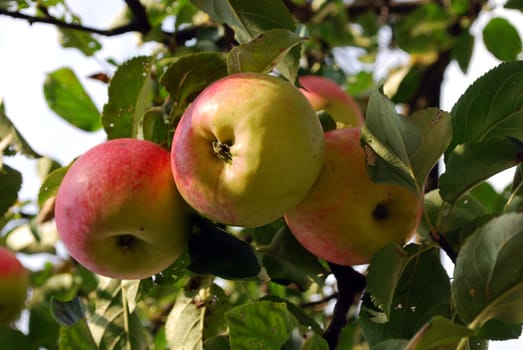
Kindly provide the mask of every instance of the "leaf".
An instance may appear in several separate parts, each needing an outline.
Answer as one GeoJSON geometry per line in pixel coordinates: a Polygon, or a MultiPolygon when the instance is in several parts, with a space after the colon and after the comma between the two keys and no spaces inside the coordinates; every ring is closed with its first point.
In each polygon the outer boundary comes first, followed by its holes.
{"type": "Polygon", "coordinates": [[[408,341],[404,339],[389,339],[379,343],[372,347],[373,350],[394,350],[403,349],[407,345],[408,341]]]}
{"type": "Polygon", "coordinates": [[[104,106],[102,113],[102,123],[109,139],[129,137],[137,137],[139,125],[141,123],[144,113],[151,107],[153,90],[152,81],[150,77],[151,67],[151,57],[140,56],[130,59],[119,66],[110,82],[108,89],[108,101],[104,106]]]}
{"type": "Polygon", "coordinates": [[[487,321],[483,326],[479,328],[478,332],[479,336],[485,339],[494,340],[501,340],[516,339],[520,337],[522,332],[522,324],[509,324],[496,319],[492,319],[487,321]]]}
{"type": "Polygon", "coordinates": [[[165,118],[164,110],[160,107],[153,107],[146,112],[143,117],[142,124],[142,131],[144,139],[160,145],[163,144],[170,143],[169,136],[169,120],[165,118]]]}
{"type": "Polygon", "coordinates": [[[270,247],[263,253],[262,259],[263,265],[266,269],[269,276],[274,282],[287,285],[293,282],[297,284],[301,290],[307,290],[313,281],[320,282],[319,274],[326,274],[326,270],[320,263],[317,258],[304,248],[296,239],[285,224],[278,232],[271,243],[270,247]]]}
{"type": "Polygon", "coordinates": [[[253,39],[261,33],[271,29],[282,28],[293,31],[295,27],[294,21],[285,5],[279,0],[265,0],[261,1],[239,0],[218,1],[210,0],[190,0],[193,4],[206,13],[214,20],[218,22],[227,24],[234,30],[236,38],[241,45],[253,39]]]}
{"type": "Polygon", "coordinates": [[[514,9],[518,10],[523,11],[523,0],[509,0],[505,3],[504,7],[508,9],[514,9]]]}
{"type": "Polygon", "coordinates": [[[83,319],[73,324],[68,326],[61,326],[58,341],[58,346],[60,350],[99,350],[95,343],[90,332],[85,319],[83,319]]]}
{"type": "Polygon", "coordinates": [[[21,173],[5,164],[0,167],[0,217],[3,216],[16,201],[18,197],[18,193],[21,187],[22,183],[22,177],[21,173]]]}
{"type": "Polygon", "coordinates": [[[473,36],[467,31],[465,31],[457,37],[453,45],[451,53],[452,57],[456,60],[459,66],[463,73],[467,73],[470,62],[472,55],[475,41],[473,36]]]}
{"type": "Polygon", "coordinates": [[[88,32],[70,29],[59,28],[61,36],[60,40],[61,44],[64,48],[75,48],[79,50],[86,56],[91,56],[102,48],[101,44],[88,32]]]}
{"type": "Polygon", "coordinates": [[[203,349],[206,350],[230,350],[230,346],[229,341],[227,336],[223,335],[219,336],[212,337],[205,341],[203,345],[203,349]]]}
{"type": "Polygon", "coordinates": [[[35,348],[32,346],[30,337],[26,335],[20,331],[7,327],[0,327],[0,349],[31,349],[35,348]]]}
{"type": "Polygon", "coordinates": [[[168,316],[166,323],[166,337],[170,349],[175,350],[203,350],[203,329],[205,313],[206,309],[204,305],[200,306],[195,303],[192,297],[182,292],[176,299],[176,301],[168,316]]]}
{"type": "Polygon", "coordinates": [[[294,316],[301,326],[308,330],[311,330],[317,334],[322,335],[323,331],[319,324],[303,310],[303,309],[287,300],[281,298],[274,295],[267,295],[260,299],[260,301],[269,301],[277,303],[285,303],[289,312],[294,316]]]}
{"type": "Polygon", "coordinates": [[[446,318],[440,316],[436,316],[423,326],[404,348],[406,350],[424,350],[437,349],[443,346],[448,346],[457,344],[462,338],[468,337],[474,335],[474,331],[462,325],[457,324],[446,318]]]}
{"type": "Polygon", "coordinates": [[[229,310],[225,315],[226,320],[229,327],[229,334],[231,350],[256,349],[256,348],[271,349],[280,349],[289,337],[291,332],[297,324],[296,320],[288,310],[285,303],[277,303],[269,301],[260,301],[242,305],[229,310]]]}
{"type": "Polygon", "coordinates": [[[312,336],[306,339],[301,349],[302,350],[329,350],[329,346],[327,342],[323,337],[318,334],[313,334],[312,336]]]}
{"type": "Polygon", "coordinates": [[[63,325],[68,326],[72,325],[85,318],[85,315],[83,305],[81,301],[78,297],[68,301],[61,301],[53,297],[52,297],[50,301],[50,309],[53,316],[59,323],[63,325]]]}
{"type": "Polygon", "coordinates": [[[56,70],[48,74],[44,83],[44,94],[50,108],[58,115],[71,124],[85,131],[95,131],[101,128],[100,114],[97,108],[72,69],[65,67],[56,70]]]}
{"type": "Polygon", "coordinates": [[[452,286],[452,295],[459,316],[473,329],[479,328],[489,320],[496,319],[508,323],[523,323],[523,262],[520,249],[523,244],[523,213],[508,213],[493,219],[478,229],[475,234],[468,239],[463,246],[458,257],[454,273],[454,282],[452,286]]]}
{"type": "Polygon", "coordinates": [[[472,83],[458,100],[451,110],[453,134],[452,140],[446,155],[454,150],[457,145],[461,144],[479,142],[497,138],[513,137],[521,141],[523,140],[523,61],[502,63],[472,83]]]}
{"type": "Polygon", "coordinates": [[[424,183],[429,172],[440,157],[450,142],[451,135],[450,122],[448,114],[436,108],[431,108],[418,112],[407,118],[396,113],[394,104],[380,92],[376,90],[370,96],[365,122],[362,129],[361,141],[366,151],[369,172],[374,181],[381,182],[395,183],[409,188],[418,194],[422,194],[424,183]]]}
{"type": "Polygon", "coordinates": [[[169,65],[161,77],[160,81],[169,93],[171,98],[179,105],[185,106],[189,102],[202,90],[213,82],[227,75],[226,56],[220,53],[206,52],[187,55],[179,58],[169,65]]]}
{"type": "Polygon", "coordinates": [[[71,165],[59,168],[55,170],[48,174],[42,183],[39,190],[38,197],[38,204],[41,209],[44,206],[45,202],[51,198],[56,196],[58,190],[60,185],[70,166],[71,165]]]}
{"type": "Polygon", "coordinates": [[[517,59],[518,56],[522,49],[522,41],[516,28],[506,19],[499,17],[493,17],[483,29],[483,40],[487,49],[499,60],[506,61],[517,59]]]}
{"type": "Polygon", "coordinates": [[[232,74],[240,72],[250,72],[269,73],[289,52],[292,48],[301,43],[304,39],[295,34],[291,31],[286,29],[274,29],[262,33],[247,43],[235,47],[228,53],[227,61],[228,73],[232,74]]]}
{"type": "Polygon", "coordinates": [[[365,337],[371,346],[387,339],[392,338],[408,339],[412,337],[424,324],[437,315],[450,317],[450,285],[449,278],[440,261],[439,249],[412,244],[405,247],[406,257],[401,260],[391,252],[394,246],[387,247],[377,253],[371,262],[368,275],[368,290],[363,299],[363,304],[360,313],[360,321],[365,337]],[[374,300],[384,308],[376,308],[374,300]],[[383,311],[390,307],[389,316],[383,311]],[[383,285],[379,284],[378,278],[383,278],[383,285]],[[386,273],[390,273],[394,276],[388,277],[386,273]],[[428,284],[432,288],[425,288],[428,284]]]}
{"type": "Polygon", "coordinates": [[[250,245],[242,241],[230,234],[218,228],[208,221],[202,218],[196,218],[201,228],[201,230],[190,235],[188,245],[191,262],[188,269],[194,273],[204,275],[213,275],[227,279],[244,279],[256,277],[260,272],[261,268],[253,249],[250,245]]]}
{"type": "Polygon", "coordinates": [[[111,349],[129,348],[135,350],[144,349],[148,349],[148,334],[137,315],[134,313],[128,313],[125,296],[123,295],[120,281],[106,278],[101,278],[100,284],[96,292],[96,307],[93,313],[88,315],[88,323],[90,331],[96,344],[100,350],[111,349]]]}
{"type": "Polygon", "coordinates": [[[492,176],[521,162],[521,157],[523,153],[523,143],[516,140],[504,139],[493,139],[487,141],[458,145],[452,152],[448,154],[445,160],[445,171],[440,177],[439,181],[440,193],[442,197],[446,202],[453,203],[473,187],[492,176]]]}
{"type": "MultiPolygon", "coordinates": [[[[5,111],[5,106],[2,100],[0,98],[0,152],[6,155],[13,155],[17,153],[21,153],[29,157],[33,158],[37,158],[42,157],[34,151],[28,143],[18,131],[8,117],[5,111]]],[[[1,157],[0,159],[0,166],[1,164],[1,157]]]]}

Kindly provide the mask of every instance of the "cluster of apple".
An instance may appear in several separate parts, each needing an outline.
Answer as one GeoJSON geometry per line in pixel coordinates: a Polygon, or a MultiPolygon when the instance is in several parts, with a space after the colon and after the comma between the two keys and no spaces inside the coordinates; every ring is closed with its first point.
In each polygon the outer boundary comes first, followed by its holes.
{"type": "Polygon", "coordinates": [[[362,113],[353,100],[333,82],[319,77],[300,78],[301,90],[280,78],[258,73],[240,73],[225,77],[204,89],[186,110],[175,131],[170,153],[156,144],[136,139],[117,139],[98,145],[83,155],[70,167],[58,191],[55,209],[56,224],[62,240],[72,257],[91,271],[114,278],[135,279],[149,277],[170,265],[184,251],[189,231],[189,213],[193,210],[218,223],[235,226],[254,227],[268,224],[282,217],[300,242],[316,256],[335,263],[349,265],[367,263],[373,253],[383,245],[393,241],[404,242],[415,230],[419,222],[421,207],[417,197],[402,187],[373,183],[367,173],[363,151],[359,144],[360,127],[363,122],[362,113]],[[317,110],[325,110],[337,120],[338,128],[324,133],[317,115],[317,110]]]}

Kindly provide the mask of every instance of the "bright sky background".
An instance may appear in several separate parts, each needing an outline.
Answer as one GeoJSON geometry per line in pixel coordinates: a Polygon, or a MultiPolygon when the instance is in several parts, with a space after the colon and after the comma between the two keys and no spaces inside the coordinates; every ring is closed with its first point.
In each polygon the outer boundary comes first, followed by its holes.
{"type": "MultiPolygon", "coordinates": [[[[43,93],[43,83],[47,73],[64,66],[71,67],[80,79],[100,110],[107,99],[107,85],[85,78],[90,74],[114,69],[105,60],[112,58],[119,62],[136,55],[150,53],[151,45],[137,46],[138,40],[134,34],[127,34],[111,38],[98,37],[104,48],[92,58],[87,58],[75,49],[64,49],[59,45],[57,31],[53,26],[42,24],[29,25],[26,21],[12,19],[0,16],[0,98],[4,100],[7,114],[21,133],[36,151],[66,164],[94,145],[103,141],[105,137],[103,131],[92,133],[84,132],[69,125],[48,109],[43,93]]],[[[463,92],[474,80],[499,63],[496,59],[487,52],[479,39],[476,44],[471,66],[467,75],[463,75],[456,63],[451,63],[446,73],[447,84],[443,87],[441,108],[449,110],[463,92]]],[[[111,0],[91,0],[89,1],[68,1],[69,6],[80,16],[86,25],[108,28],[123,7],[123,1],[111,0]]],[[[36,165],[34,161],[27,161],[23,156],[3,159],[6,163],[23,172],[25,181],[20,196],[24,198],[35,198],[39,185],[36,176],[36,165]]],[[[473,34],[480,34],[486,21],[493,15],[501,15],[519,27],[520,35],[523,36],[523,26],[521,14],[515,11],[505,11],[499,10],[481,17],[472,29],[473,34]]],[[[523,338],[516,340],[491,343],[490,350],[523,350],[523,338]]],[[[497,188],[503,187],[511,178],[511,172],[505,172],[494,181],[497,188]]]]}

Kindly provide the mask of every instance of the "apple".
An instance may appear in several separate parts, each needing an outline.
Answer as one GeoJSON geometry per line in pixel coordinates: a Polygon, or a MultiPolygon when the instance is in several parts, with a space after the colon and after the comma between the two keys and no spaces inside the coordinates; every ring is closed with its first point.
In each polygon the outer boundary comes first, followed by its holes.
{"type": "Polygon", "coordinates": [[[325,110],[337,123],[338,127],[358,127],[362,125],[364,120],[361,109],[354,99],[348,94],[338,85],[333,81],[321,76],[308,75],[301,76],[298,80],[302,88],[300,89],[312,105],[315,111],[325,110]]]}
{"type": "Polygon", "coordinates": [[[7,325],[17,319],[20,313],[24,309],[29,283],[29,276],[28,272],[13,252],[6,248],[0,246],[0,326],[7,325]]]}
{"type": "Polygon", "coordinates": [[[246,227],[255,227],[273,222],[299,203],[310,190],[320,171],[323,162],[324,140],[321,124],[310,104],[295,86],[277,77],[259,73],[236,73],[214,82],[203,90],[184,113],[175,131],[172,146],[172,169],[175,181],[182,196],[196,211],[210,219],[223,224],[246,227]]]}
{"type": "Polygon", "coordinates": [[[75,161],[67,172],[59,188],[56,199],[55,212],[56,225],[61,239],[72,257],[89,270],[108,277],[120,279],[140,279],[148,277],[161,271],[173,263],[185,248],[188,236],[187,207],[176,188],[170,168],[170,153],[154,143],[136,139],[115,139],[98,145],[89,150],[75,161]]]}
{"type": "Polygon", "coordinates": [[[404,243],[413,236],[420,222],[422,211],[422,205],[416,194],[405,187],[397,185],[373,182],[368,175],[364,151],[360,144],[360,128],[343,128],[325,132],[325,158],[323,168],[314,186],[307,196],[300,204],[285,215],[286,224],[300,243],[315,255],[327,261],[341,265],[351,265],[366,264],[377,250],[392,242],[404,243]]]}

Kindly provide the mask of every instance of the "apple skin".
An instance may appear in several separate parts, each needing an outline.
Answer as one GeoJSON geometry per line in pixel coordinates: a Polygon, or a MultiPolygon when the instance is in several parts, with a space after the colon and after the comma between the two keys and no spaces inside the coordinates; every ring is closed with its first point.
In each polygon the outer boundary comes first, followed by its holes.
{"type": "Polygon", "coordinates": [[[321,124],[310,104],[297,88],[280,78],[258,73],[237,73],[218,80],[203,90],[185,112],[175,131],[172,147],[172,169],[175,181],[182,196],[196,211],[214,221],[232,226],[255,227],[270,223],[281,217],[303,199],[312,186],[321,169],[323,160],[324,140],[321,124]]]}
{"type": "Polygon", "coordinates": [[[342,89],[333,81],[324,77],[311,75],[302,76],[298,79],[299,83],[303,88],[299,88],[309,101],[315,111],[323,110],[330,114],[333,119],[337,122],[338,127],[359,127],[363,125],[364,119],[361,109],[354,99],[342,89]]]}
{"type": "Polygon", "coordinates": [[[187,215],[188,208],[176,189],[170,168],[170,153],[154,143],[136,139],[114,139],[94,147],[77,159],[67,172],[59,188],[56,199],[55,214],[57,228],[62,241],[72,257],[89,270],[108,277],[120,279],[143,279],[161,271],[173,263],[185,248],[188,235],[187,215]]]}
{"type": "Polygon", "coordinates": [[[408,189],[397,185],[376,183],[371,180],[367,171],[364,151],[360,144],[360,128],[343,128],[325,132],[325,158],[323,168],[314,187],[300,204],[285,215],[286,224],[300,243],[315,255],[327,261],[341,265],[356,265],[369,263],[370,259],[375,252],[389,243],[396,242],[403,244],[415,233],[421,219],[422,205],[416,195],[408,189]]]}
{"type": "Polygon", "coordinates": [[[18,318],[20,313],[25,307],[25,302],[29,285],[29,273],[18,259],[14,253],[6,248],[0,246],[0,326],[4,326],[14,321],[18,318]]]}

